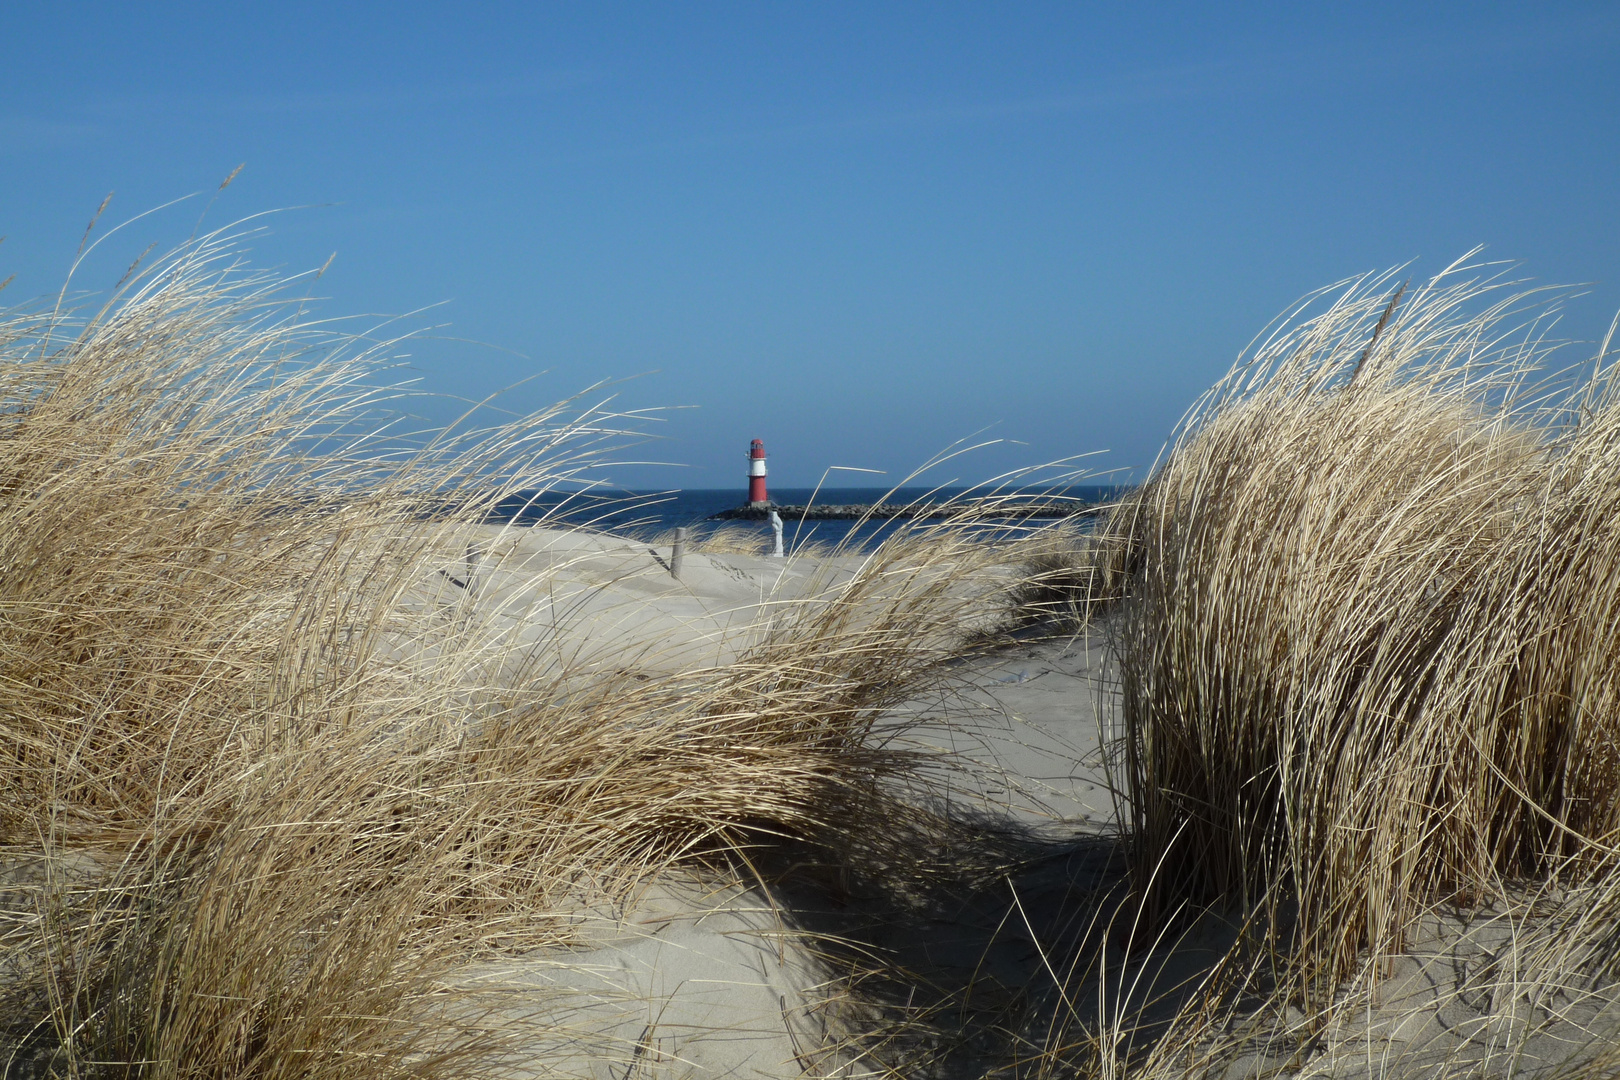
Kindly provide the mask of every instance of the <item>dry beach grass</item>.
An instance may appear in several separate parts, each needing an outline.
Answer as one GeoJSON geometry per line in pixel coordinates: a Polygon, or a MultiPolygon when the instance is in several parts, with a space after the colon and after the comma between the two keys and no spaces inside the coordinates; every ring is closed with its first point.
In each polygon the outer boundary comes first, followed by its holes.
{"type": "MultiPolygon", "coordinates": [[[[1122,692],[1120,774],[1139,887],[1155,927],[1211,904],[1227,909],[1253,940],[1246,990],[1261,973],[1276,1010],[1300,1017],[1281,1061],[1293,1067],[1381,993],[1381,977],[1484,912],[1515,926],[1513,946],[1474,963],[1477,986],[1458,976],[1450,994],[1497,996],[1476,1021],[1477,1044],[1423,1063],[1429,1071],[1531,1068],[1538,1010],[1567,1009],[1571,1032],[1613,970],[1620,713],[1616,713],[1616,436],[1620,416],[1609,366],[1552,393],[1525,385],[1544,370],[1534,323],[1512,338],[1504,321],[1527,297],[1480,305],[1489,285],[1455,270],[1405,296],[1386,279],[1356,281],[1321,315],[1292,323],[1257,348],[1195,409],[1160,470],[1113,522],[1114,557],[1133,569],[1116,636],[1122,692]]],[[[1613,1026],[1583,1033],[1601,1061],[1570,1068],[1602,1075],[1613,1026]]],[[[1396,1060],[1360,1064],[1373,1075],[1395,1075],[1408,1066],[1396,1060]]],[[[1211,1039],[1189,1028],[1177,1054],[1211,1039]]]]}
{"type": "Polygon", "coordinates": [[[572,404],[496,427],[417,431],[395,415],[378,352],[303,324],[280,283],[240,269],[228,235],[208,236],[145,269],[97,311],[11,314],[0,329],[0,1043],[9,1076],[700,1075],[712,1067],[654,1029],[754,1021],[670,991],[649,1021],[624,1004],[675,966],[692,982],[756,979],[772,1033],[722,1071],[775,1075],[1610,1075],[1620,906],[1616,650],[1620,413],[1609,369],[1541,391],[1536,335],[1503,336],[1521,296],[1490,307],[1486,288],[1458,270],[1403,296],[1385,278],[1364,279],[1261,344],[1196,408],[1151,480],[1092,533],[1070,525],[986,531],[981,510],[905,528],[871,554],[827,549],[772,562],[741,532],[693,542],[688,579],[674,583],[642,544],[559,527],[485,525],[488,509],[512,493],[572,481],[622,420],[572,404]],[[1089,743],[1053,769],[1105,774],[1117,794],[1112,825],[1060,813],[1036,829],[989,793],[965,813],[961,772],[908,735],[952,742],[978,706],[1043,716],[1075,738],[1082,701],[1089,743]]]}
{"type": "Polygon", "coordinates": [[[807,601],[775,608],[729,662],[646,675],[629,662],[572,670],[569,654],[533,650],[514,666],[500,612],[474,607],[471,589],[445,586],[488,538],[482,512],[509,491],[555,483],[607,429],[590,416],[539,415],[492,430],[415,435],[376,420],[375,363],[292,322],[270,283],[236,269],[228,240],[211,236],[149,269],[89,318],[16,316],[6,325],[3,562],[4,842],[13,855],[5,945],[8,1068],[149,1075],[464,1075],[501,1044],[478,1024],[476,1002],[442,1008],[444,970],[494,952],[565,941],[581,894],[611,896],[674,860],[733,860],[753,837],[828,829],[846,804],[877,799],[874,779],[904,761],[864,738],[870,720],[950,651],[983,598],[958,586],[975,552],[968,544],[892,545],[807,601]]]}

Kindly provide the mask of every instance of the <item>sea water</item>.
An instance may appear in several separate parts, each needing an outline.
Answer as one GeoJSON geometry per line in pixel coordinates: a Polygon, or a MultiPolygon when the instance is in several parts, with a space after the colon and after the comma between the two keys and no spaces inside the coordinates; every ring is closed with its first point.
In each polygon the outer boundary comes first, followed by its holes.
{"type": "MultiPolygon", "coordinates": [[[[639,492],[611,489],[570,492],[522,492],[501,501],[489,521],[528,525],[573,526],[646,538],[680,527],[703,529],[714,514],[744,505],[747,496],[740,487],[721,489],[691,489],[639,492]]],[[[771,488],[771,500],[778,505],[859,505],[957,501],[988,493],[960,487],[908,487],[893,489],[878,487],[802,488],[771,488]]],[[[809,542],[819,545],[847,544],[865,550],[899,529],[927,524],[924,520],[891,519],[862,522],[851,520],[788,520],[784,520],[784,536],[789,548],[809,542]]],[[[996,492],[1000,497],[1012,494],[1033,498],[1060,497],[1102,504],[1116,499],[1125,488],[1105,485],[1073,485],[1065,487],[1042,487],[996,492]]],[[[768,522],[726,522],[728,528],[757,528],[766,539],[771,531],[768,522]]],[[[1025,525],[1036,526],[1043,519],[1030,519],[1025,525]]]]}

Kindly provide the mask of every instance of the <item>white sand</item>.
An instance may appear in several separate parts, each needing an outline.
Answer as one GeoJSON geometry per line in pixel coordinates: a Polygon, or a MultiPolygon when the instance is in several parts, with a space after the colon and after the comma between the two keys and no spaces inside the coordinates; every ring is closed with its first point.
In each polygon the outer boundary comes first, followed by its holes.
{"type": "MultiPolygon", "coordinates": [[[[695,877],[659,879],[614,909],[597,908],[581,921],[578,945],[465,968],[450,978],[469,1009],[486,1010],[508,1039],[507,1073],[514,1077],[776,1077],[877,1075],[885,1062],[909,1071],[905,1055],[936,1048],[925,1039],[879,1047],[848,1037],[972,986],[971,1007],[931,1018],[934,1033],[960,1028],[952,1069],[972,1073],[1007,1066],[1010,1048],[991,1028],[1023,1029],[1037,1047],[1061,998],[1051,975],[1079,971],[1066,1002],[1087,1026],[1159,998],[1146,1019],[1165,1021],[1225,952],[1233,929],[1212,915],[1179,940],[1127,957],[1109,923],[1125,910],[1104,749],[1116,712],[1102,638],[1095,636],[1015,645],[958,666],[955,690],[908,702],[891,716],[898,743],[942,754],[908,795],[937,812],[986,824],[1005,864],[982,852],[963,862],[983,878],[905,910],[857,881],[789,882],[771,889],[707,885],[695,877]],[[841,978],[857,968],[879,973],[856,995],[841,978]]],[[[680,580],[668,574],[669,549],[579,533],[494,527],[460,532],[444,546],[443,564],[414,590],[414,602],[444,613],[447,627],[482,627],[499,664],[467,675],[488,681],[565,668],[587,673],[604,665],[666,671],[725,663],[759,640],[781,604],[812,602],[854,574],[859,558],[780,560],[755,556],[687,554],[680,580]]],[[[1303,1031],[1296,1016],[1248,1016],[1248,1045],[1225,1054],[1213,1076],[1336,1076],[1521,1075],[1529,1065],[1567,1059],[1620,1030],[1614,987],[1530,994],[1537,935],[1505,920],[1437,920],[1381,978],[1344,989],[1340,1012],[1326,1031],[1303,1031]],[[1526,1061],[1507,1051],[1528,1046],[1526,1061]]],[[[20,863],[0,887],[23,887],[20,863]]],[[[886,830],[905,843],[905,822],[886,830]]]]}
{"type": "Polygon", "coordinates": [[[479,528],[457,527],[442,543],[444,563],[418,588],[416,602],[450,612],[497,635],[506,667],[528,666],[530,676],[565,669],[587,675],[600,664],[666,672],[726,663],[757,640],[775,612],[833,588],[853,574],[861,559],[778,559],[761,556],[686,554],[679,580],[669,572],[670,549],[602,535],[548,529],[490,526],[479,528]]]}
{"type": "MultiPolygon", "coordinates": [[[[600,912],[582,931],[582,946],[466,970],[455,985],[492,996],[521,1053],[511,1064],[512,1075],[584,1075],[623,1080],[629,1071],[662,1075],[800,1076],[809,1068],[855,1076],[878,1069],[858,1048],[840,1047],[840,1033],[861,1025],[862,1007],[839,990],[833,962],[819,961],[813,931],[835,922],[881,924],[881,906],[840,895],[834,912],[782,911],[792,896],[732,887],[710,896],[697,881],[663,880],[622,911],[600,912]]],[[[668,573],[669,552],[612,538],[536,530],[489,530],[478,538],[475,558],[455,560],[424,589],[425,603],[476,605],[519,640],[530,665],[540,656],[588,670],[597,664],[665,671],[724,662],[756,642],[776,611],[826,595],[853,574],[861,558],[779,559],[758,556],[686,554],[679,581],[668,573]]],[[[954,813],[1011,824],[1048,839],[1098,833],[1113,814],[1098,749],[1100,645],[1094,640],[1017,648],[961,667],[955,693],[909,703],[894,713],[903,746],[946,753],[952,767],[929,777],[926,794],[954,813]]],[[[1002,928],[1007,911],[982,905],[960,912],[926,941],[880,940],[892,962],[966,981],[979,971],[1003,993],[1038,974],[1030,927],[1002,928]]],[[[1025,901],[1037,922],[1051,922],[1070,885],[1039,882],[1025,901]]],[[[901,930],[879,926],[878,939],[901,930]]]]}
{"type": "MultiPolygon", "coordinates": [[[[1018,645],[960,666],[957,690],[910,702],[894,714],[902,744],[943,753],[914,794],[938,809],[1004,827],[1028,841],[1035,861],[1019,867],[1005,889],[980,890],[950,909],[907,923],[858,891],[727,888],[711,896],[696,881],[659,881],[625,909],[599,915],[579,947],[468,970],[458,985],[495,991],[513,1040],[512,1076],[799,1077],[808,1071],[854,1076],[879,1073],[878,1062],[839,1036],[876,1016],[843,993],[834,974],[848,969],[848,948],[820,961],[814,931],[845,936],[894,972],[911,971],[919,987],[973,984],[982,1012],[1040,1027],[1037,1016],[1058,1006],[1051,971],[1106,960],[1114,975],[1071,986],[1070,1004],[1086,1019],[1119,1014],[1120,986],[1130,987],[1131,1007],[1161,999],[1143,1015],[1165,1021],[1233,941],[1233,928],[1214,915],[1177,940],[1127,958],[1105,929],[1123,897],[1118,863],[1108,861],[1116,814],[1102,755],[1116,707],[1101,636],[1018,645]]],[[[498,609],[530,649],[582,663],[633,663],[659,668],[723,662],[756,640],[776,604],[814,598],[848,577],[859,561],[688,554],[679,582],[667,573],[668,551],[606,538],[531,530],[491,530],[470,582],[477,603],[498,609]]],[[[1555,1001],[1513,1003],[1515,935],[1494,924],[1470,927],[1442,923],[1369,987],[1347,987],[1339,1016],[1326,1032],[1290,1028],[1297,1017],[1253,1018],[1249,1049],[1227,1053],[1214,1075],[1417,1076],[1460,1070],[1469,1075],[1513,1075],[1532,1062],[1509,1058],[1507,1046],[1527,1046],[1541,1062],[1567,1059],[1620,1026],[1613,988],[1595,995],[1572,990],[1555,1001]],[[1462,955],[1472,957],[1474,982],[1456,975],[1462,955]]],[[[956,1066],[982,1070],[1006,1064],[1006,1044],[980,1038],[966,1020],[956,1066]]]]}
{"type": "Polygon", "coordinates": [[[666,880],[652,884],[625,908],[580,925],[581,945],[464,970],[452,984],[492,1011],[514,1047],[506,1072],[512,1077],[664,1075],[801,1076],[824,1044],[824,1031],[817,1023],[823,997],[817,989],[828,977],[801,943],[783,930],[777,914],[758,892],[735,886],[712,892],[691,881],[666,880]]]}

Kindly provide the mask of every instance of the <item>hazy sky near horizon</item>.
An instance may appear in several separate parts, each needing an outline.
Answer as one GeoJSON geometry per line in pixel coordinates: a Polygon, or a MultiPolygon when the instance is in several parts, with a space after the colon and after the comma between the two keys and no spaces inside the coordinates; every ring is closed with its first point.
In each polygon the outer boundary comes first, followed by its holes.
{"type": "Polygon", "coordinates": [[[1540,282],[1591,285],[1568,305],[1562,335],[1597,339],[1620,303],[1620,4],[479,4],[69,4],[14,4],[0,18],[0,276],[17,275],[0,300],[9,307],[56,293],[96,205],[115,192],[99,230],[195,191],[205,194],[133,223],[101,246],[74,285],[104,292],[143,247],[184,241],[222,176],[246,167],[206,213],[215,227],[270,210],[245,241],[255,265],[299,272],[334,261],[316,287],[320,314],[420,335],[400,348],[427,390],[476,398],[544,372],[503,395],[505,407],[529,411],[610,379],[621,409],[667,408],[642,426],[657,437],[624,453],[681,467],[617,466],[608,475],[629,486],[741,487],[747,440],[765,438],[777,484],[813,484],[830,465],[884,469],[885,477],[835,472],[831,483],[893,482],[960,438],[1006,438],[929,477],[966,479],[1097,450],[1096,468],[1146,467],[1183,412],[1269,320],[1309,289],[1416,259],[1414,274],[1433,273],[1477,244],[1540,282]]]}

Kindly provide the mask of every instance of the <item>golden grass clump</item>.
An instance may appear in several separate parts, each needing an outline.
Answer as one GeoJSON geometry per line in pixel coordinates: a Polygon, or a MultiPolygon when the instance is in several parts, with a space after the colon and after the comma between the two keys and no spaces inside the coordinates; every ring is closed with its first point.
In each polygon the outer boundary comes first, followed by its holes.
{"type": "Polygon", "coordinates": [[[1009,595],[1016,623],[1080,632],[1127,595],[1130,580],[1125,557],[1130,547],[1126,538],[1113,535],[1106,527],[1100,531],[1063,522],[1034,530],[1010,548],[1021,569],[1009,595]]]}
{"type": "MultiPolygon", "coordinates": [[[[1491,287],[1455,269],[1407,295],[1386,277],[1354,281],[1321,312],[1284,324],[1198,403],[1153,477],[1097,525],[1032,526],[995,517],[1022,474],[942,520],[913,520],[867,553],[852,544],[768,561],[761,528],[693,533],[682,581],[641,544],[543,520],[531,529],[489,525],[494,508],[571,481],[622,433],[603,411],[570,404],[484,429],[476,408],[445,429],[409,422],[375,349],[305,323],[282,282],[241,269],[229,234],[210,234],[146,268],[86,315],[55,308],[0,316],[0,1056],[8,1076],[287,1077],[478,1076],[527,1067],[508,1001],[461,975],[575,940],[582,919],[674,867],[730,888],[786,858],[785,877],[882,878],[913,915],[969,894],[943,878],[976,873],[1017,900],[1020,880],[1080,913],[1050,942],[1016,906],[1050,980],[986,1022],[972,981],[913,1011],[909,993],[893,1002],[895,1061],[947,1058],[949,1016],[1002,1032],[1009,1073],[1220,1074],[1261,1042],[1298,1062],[1379,1009],[1380,972],[1414,942],[1461,958],[1454,1003],[1485,1036],[1488,1054],[1529,1047],[1533,1009],[1600,1015],[1620,906],[1620,391],[1611,368],[1533,388],[1547,357],[1537,327],[1506,333],[1524,294],[1478,309],[1491,287]],[[1082,882],[995,823],[972,826],[919,807],[937,778],[899,738],[921,695],[964,677],[963,656],[1039,629],[1073,635],[1105,613],[1121,702],[1109,760],[1132,864],[1129,887],[1110,869],[1082,882]],[[976,827],[990,854],[957,867],[946,854],[976,827]]],[[[841,1069],[891,1036],[876,1023],[808,1053],[841,1069]]],[[[857,968],[892,990],[906,980],[875,947],[857,968]]],[[[825,958],[860,949],[827,936],[825,958]]]]}
{"type": "Polygon", "coordinates": [[[1620,492],[1613,449],[1620,418],[1607,368],[1572,393],[1579,407],[1523,388],[1545,355],[1533,330],[1511,339],[1502,327],[1523,296],[1466,314],[1487,286],[1451,271],[1405,297],[1384,278],[1357,281],[1322,312],[1268,338],[1196,407],[1160,469],[1104,530],[1133,575],[1117,632],[1123,695],[1124,792],[1141,881],[1163,916],[1180,904],[1238,903],[1287,939],[1312,987],[1332,987],[1360,955],[1397,952],[1416,919],[1436,903],[1501,901],[1515,882],[1580,878],[1620,836],[1620,672],[1616,618],[1620,492]]]}
{"type": "Polygon", "coordinates": [[[504,498],[571,478],[616,431],[568,405],[496,427],[417,431],[381,409],[402,393],[379,383],[378,352],[301,324],[280,283],[240,269],[228,235],[213,234],[148,267],[87,318],[60,310],[7,317],[0,335],[0,844],[6,924],[0,931],[0,1057],[16,1075],[289,1076],[472,1075],[499,1062],[502,1035],[475,996],[447,990],[443,974],[474,959],[568,940],[571,913],[679,859],[725,863],[761,835],[835,832],[908,757],[875,746],[869,726],[1000,609],[995,588],[972,582],[987,554],[950,528],[886,544],[790,603],[772,604],[735,659],[649,675],[631,658],[578,670],[512,632],[512,613],[483,607],[472,588],[447,598],[441,579],[489,539],[484,516],[504,498]]]}

